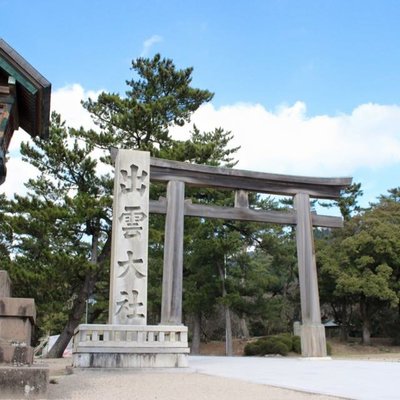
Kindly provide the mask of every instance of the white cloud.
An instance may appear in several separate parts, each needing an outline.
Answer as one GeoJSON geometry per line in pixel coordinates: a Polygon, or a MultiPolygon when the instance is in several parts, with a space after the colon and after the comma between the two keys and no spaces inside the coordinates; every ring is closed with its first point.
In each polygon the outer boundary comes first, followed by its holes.
{"type": "MultiPolygon", "coordinates": [[[[81,126],[86,129],[90,129],[97,130],[98,128],[94,123],[89,113],[81,104],[81,100],[87,100],[89,97],[94,100],[98,97],[99,94],[106,90],[90,91],[86,91],[80,84],[72,84],[57,90],[52,95],[52,109],[61,114],[63,120],[65,120],[67,126],[75,128],[80,128],[81,126]]],[[[98,163],[98,173],[102,174],[111,173],[111,167],[101,163],[98,163]]],[[[93,158],[98,158],[103,155],[103,151],[95,149],[93,153],[93,158]]]]}
{"type": "Polygon", "coordinates": [[[144,41],[143,44],[141,55],[141,57],[145,57],[148,56],[151,49],[154,45],[163,41],[163,39],[161,36],[157,35],[154,35],[144,41]]]}
{"type": "MultiPolygon", "coordinates": [[[[306,106],[302,101],[291,105],[278,106],[275,110],[267,110],[263,105],[239,103],[216,108],[211,104],[204,105],[194,115],[192,120],[200,130],[209,131],[221,126],[226,130],[231,130],[234,135],[232,146],[242,146],[237,155],[239,161],[237,168],[267,172],[317,176],[328,176],[353,175],[357,169],[375,170],[387,167],[400,167],[400,105],[363,104],[354,109],[352,113],[333,116],[324,115],[308,116],[306,106]]],[[[95,127],[87,111],[81,106],[80,101],[88,97],[96,98],[98,92],[85,90],[82,86],[75,84],[53,91],[52,96],[52,109],[59,111],[69,126],[91,128],[95,127]]],[[[23,164],[15,150],[22,139],[29,138],[25,133],[18,131],[14,135],[8,166],[9,171],[6,183],[0,188],[8,194],[21,191],[25,180],[35,172],[28,164],[23,164]]],[[[173,136],[178,139],[187,138],[190,126],[172,130],[173,136]]]]}
{"type": "Polygon", "coordinates": [[[22,161],[21,157],[10,157],[7,163],[7,175],[6,180],[0,188],[1,192],[6,194],[10,198],[14,196],[15,193],[20,194],[26,193],[26,189],[24,185],[30,178],[34,178],[36,176],[37,172],[36,168],[27,163],[22,161]]]}
{"type": "MultiPolygon", "coordinates": [[[[260,104],[237,104],[225,106],[217,109],[211,104],[204,105],[193,116],[192,121],[201,130],[212,130],[216,127],[222,127],[234,133],[233,146],[241,145],[237,157],[239,161],[238,168],[270,172],[303,175],[326,176],[350,175],[358,168],[381,168],[400,162],[400,106],[390,106],[374,104],[359,105],[350,115],[327,116],[323,115],[307,117],[306,106],[303,102],[297,102],[291,106],[282,106],[273,111],[268,110],[260,104]]],[[[184,138],[188,129],[185,127],[173,130],[177,138],[184,138]]]]}
{"type": "Polygon", "coordinates": [[[10,156],[16,152],[18,153],[19,151],[20,146],[22,142],[29,140],[30,137],[24,130],[20,129],[14,132],[14,133],[8,149],[9,153],[9,157],[10,156]]]}
{"type": "Polygon", "coordinates": [[[27,192],[23,184],[28,181],[28,179],[36,177],[37,172],[36,168],[25,162],[23,162],[20,153],[20,147],[22,142],[30,141],[30,137],[24,130],[20,129],[14,132],[9,148],[7,156],[8,161],[6,165],[7,169],[7,174],[5,182],[0,187],[0,192],[5,194],[9,197],[13,197],[14,193],[21,194],[27,192]]]}
{"type": "Polygon", "coordinates": [[[80,128],[82,126],[86,129],[95,129],[96,127],[92,120],[89,113],[85,110],[81,104],[81,101],[89,98],[96,99],[103,90],[93,91],[86,91],[80,84],[72,84],[56,90],[52,92],[51,99],[51,109],[61,114],[62,120],[66,121],[68,126],[76,128],[80,128]]]}

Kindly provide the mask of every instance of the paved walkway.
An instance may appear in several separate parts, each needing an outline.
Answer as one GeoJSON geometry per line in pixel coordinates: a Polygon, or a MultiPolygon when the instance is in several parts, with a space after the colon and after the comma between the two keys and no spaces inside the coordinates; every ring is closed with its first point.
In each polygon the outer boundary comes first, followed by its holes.
{"type": "Polygon", "coordinates": [[[198,372],[215,376],[239,379],[249,382],[269,385],[298,390],[359,400],[400,400],[400,362],[345,360],[321,360],[294,358],[256,357],[229,357],[190,356],[189,361],[190,367],[198,372]]]}

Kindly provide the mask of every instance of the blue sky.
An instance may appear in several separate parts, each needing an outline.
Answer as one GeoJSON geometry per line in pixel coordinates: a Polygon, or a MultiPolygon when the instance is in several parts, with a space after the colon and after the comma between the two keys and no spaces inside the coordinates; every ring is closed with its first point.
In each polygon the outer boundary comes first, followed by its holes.
{"type": "MultiPolygon", "coordinates": [[[[221,126],[233,131],[236,143],[242,145],[238,167],[263,171],[304,175],[340,176],[349,175],[363,184],[365,204],[390,188],[399,186],[400,152],[400,3],[396,1],[293,0],[201,1],[143,1],[130,0],[102,1],[0,0],[1,17],[0,35],[46,77],[53,85],[53,107],[60,111],[70,124],[89,124],[86,116],[78,110],[79,96],[93,95],[100,90],[124,93],[126,79],[130,78],[130,60],[140,56],[151,56],[156,52],[173,59],[178,67],[194,66],[193,85],[216,92],[212,104],[202,109],[193,119],[201,129],[208,130],[221,126]]],[[[5,185],[5,191],[18,190],[12,182],[5,185]]],[[[188,135],[186,131],[176,131],[177,137],[188,135]]]]}

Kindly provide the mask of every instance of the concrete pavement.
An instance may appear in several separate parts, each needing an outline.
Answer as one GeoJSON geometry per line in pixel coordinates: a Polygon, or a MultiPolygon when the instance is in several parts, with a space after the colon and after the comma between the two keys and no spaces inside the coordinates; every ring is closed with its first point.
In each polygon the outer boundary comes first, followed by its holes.
{"type": "Polygon", "coordinates": [[[400,400],[400,362],[345,360],[323,360],[296,358],[260,357],[223,357],[201,356],[189,356],[189,366],[197,372],[215,376],[239,379],[244,381],[321,394],[329,395],[358,400],[400,400]]]}

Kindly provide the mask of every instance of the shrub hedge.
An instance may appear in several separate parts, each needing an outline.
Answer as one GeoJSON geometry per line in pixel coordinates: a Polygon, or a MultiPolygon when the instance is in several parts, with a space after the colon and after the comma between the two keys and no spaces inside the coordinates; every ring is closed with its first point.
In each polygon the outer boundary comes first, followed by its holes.
{"type": "MultiPolygon", "coordinates": [[[[255,341],[247,343],[244,349],[244,355],[249,356],[259,355],[263,356],[267,354],[279,354],[284,356],[291,352],[301,354],[301,341],[299,336],[294,336],[285,332],[284,334],[266,336],[258,339],[255,341]]],[[[331,356],[331,347],[329,343],[327,343],[327,354],[331,356]]]]}

